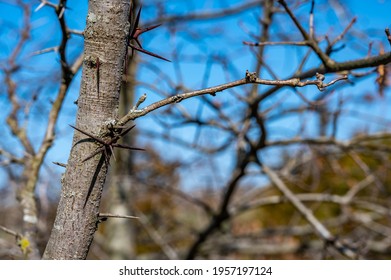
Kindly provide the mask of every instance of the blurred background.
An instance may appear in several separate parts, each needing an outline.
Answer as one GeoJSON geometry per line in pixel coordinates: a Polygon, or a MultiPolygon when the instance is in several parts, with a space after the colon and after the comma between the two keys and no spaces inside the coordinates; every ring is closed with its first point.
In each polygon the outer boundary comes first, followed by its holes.
{"type": "MultiPolygon", "coordinates": [[[[315,86],[296,88],[251,84],[191,99],[159,109],[135,121],[136,127],[124,141],[131,145],[144,148],[145,153],[117,150],[116,160],[112,159],[100,212],[135,216],[139,219],[110,218],[100,224],[89,255],[91,259],[346,259],[338,246],[322,237],[282,189],[287,189],[339,242],[356,253],[358,258],[387,259],[391,258],[390,163],[390,65],[378,65],[346,71],[324,71],[325,84],[348,74],[348,80],[340,80],[321,91],[315,86]],[[264,165],[273,170],[265,174],[264,165]]],[[[130,56],[123,82],[119,112],[122,117],[145,92],[148,99],[139,108],[173,95],[223,84],[244,78],[246,71],[255,72],[262,79],[278,80],[296,77],[313,80],[322,63],[318,55],[306,43],[297,27],[281,5],[274,0],[168,1],[134,1],[132,12],[135,16],[142,4],[140,27],[163,25],[140,36],[143,47],[172,61],[168,62],[137,52],[130,56]]],[[[29,155],[42,145],[50,114],[61,84],[61,60],[75,65],[83,54],[83,36],[88,8],[87,1],[66,1],[63,15],[69,37],[64,47],[64,29],[52,7],[36,1],[0,1],[0,123],[0,225],[17,232],[21,229],[23,209],[18,198],[18,192],[25,179],[29,155]]],[[[305,30],[312,33],[322,51],[338,62],[368,58],[389,52],[391,40],[384,31],[390,27],[391,1],[364,1],[316,0],[311,14],[311,1],[286,1],[295,17],[305,30]]],[[[55,138],[41,165],[33,191],[38,204],[39,247],[44,250],[55,216],[64,168],[52,162],[65,164],[71,149],[73,130],[68,124],[74,124],[82,70],[81,66],[70,83],[57,121],[55,138]]],[[[2,230],[0,234],[0,259],[20,259],[24,257],[13,236],[2,230]]]]}

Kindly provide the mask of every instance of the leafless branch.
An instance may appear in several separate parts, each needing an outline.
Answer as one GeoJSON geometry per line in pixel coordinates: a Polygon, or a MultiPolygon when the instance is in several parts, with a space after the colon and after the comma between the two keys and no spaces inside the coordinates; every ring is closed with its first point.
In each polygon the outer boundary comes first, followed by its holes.
{"type": "Polygon", "coordinates": [[[20,234],[12,230],[0,225],[0,230],[1,230],[6,233],[11,235],[17,238],[20,238],[21,236],[20,234]]]}
{"type": "Polygon", "coordinates": [[[100,213],[99,216],[100,219],[115,218],[133,219],[139,219],[139,217],[135,216],[123,215],[107,213],[100,213]]]}
{"type": "Polygon", "coordinates": [[[149,235],[157,245],[159,245],[167,257],[172,260],[178,259],[178,256],[176,252],[166,241],[153,227],[148,220],[148,219],[141,211],[137,210],[135,210],[136,213],[139,218],[139,220],[149,235]]]}
{"type": "Polygon", "coordinates": [[[257,42],[255,43],[251,42],[243,41],[243,44],[251,46],[265,46],[272,45],[270,46],[277,45],[282,45],[299,46],[308,46],[308,42],[307,41],[295,42],[290,41],[274,42],[257,42]]]}
{"type": "Polygon", "coordinates": [[[341,77],[336,78],[328,83],[324,83],[321,79],[301,81],[297,78],[286,80],[268,80],[262,79],[257,77],[255,73],[251,73],[247,72],[245,78],[235,81],[217,86],[195,91],[175,95],[170,97],[154,103],[146,107],[141,110],[132,110],[126,115],[119,120],[118,125],[123,125],[130,121],[145,115],[161,107],[165,106],[169,104],[173,104],[178,103],[186,99],[198,96],[210,94],[214,95],[218,92],[224,91],[224,90],[246,84],[252,84],[275,85],[279,87],[285,86],[296,87],[302,87],[306,86],[313,85],[317,86],[319,90],[322,90],[329,86],[334,84],[338,81],[344,80],[348,79],[346,75],[341,77]]]}
{"type": "Polygon", "coordinates": [[[336,37],[333,41],[329,43],[325,52],[325,53],[329,55],[333,50],[333,48],[337,42],[341,41],[347,33],[352,27],[353,25],[357,20],[357,19],[355,16],[348,25],[339,36],[336,37]]]}
{"type": "Polygon", "coordinates": [[[350,258],[354,259],[358,257],[356,253],[353,250],[339,242],[331,233],[314,215],[310,209],[306,207],[286,185],[274,171],[265,165],[261,165],[263,170],[273,183],[286,197],[303,216],[314,228],[317,234],[318,234],[328,243],[332,244],[340,252],[344,255],[350,258]]]}

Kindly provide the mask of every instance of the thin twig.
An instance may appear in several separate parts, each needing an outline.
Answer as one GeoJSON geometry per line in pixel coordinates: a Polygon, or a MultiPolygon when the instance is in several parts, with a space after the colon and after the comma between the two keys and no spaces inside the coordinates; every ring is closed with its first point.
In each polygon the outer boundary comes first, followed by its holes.
{"type": "Polygon", "coordinates": [[[261,165],[263,170],[273,183],[286,197],[306,220],[312,225],[318,235],[322,238],[328,243],[333,245],[339,252],[348,257],[354,259],[358,258],[357,254],[353,250],[339,242],[331,233],[314,215],[310,209],[306,207],[286,185],[274,171],[265,165],[261,165]]]}
{"type": "Polygon", "coordinates": [[[4,231],[4,232],[13,236],[17,238],[20,238],[21,236],[20,234],[12,230],[0,225],[0,230],[4,231]]]}
{"type": "Polygon", "coordinates": [[[287,4],[284,0],[278,0],[278,2],[282,5],[289,16],[291,18],[295,25],[302,35],[305,41],[308,41],[308,46],[311,47],[326,67],[328,67],[334,65],[335,63],[327,54],[323,52],[314,38],[312,38],[310,34],[308,34],[297,18],[290,9],[287,4]]]}
{"type": "Polygon", "coordinates": [[[133,219],[138,219],[140,218],[136,216],[126,215],[115,214],[107,213],[100,213],[98,217],[101,218],[116,218],[133,219]]]}
{"type": "Polygon", "coordinates": [[[343,31],[340,35],[335,38],[332,42],[330,42],[326,50],[326,53],[330,54],[333,50],[333,46],[338,42],[343,39],[346,34],[348,31],[353,25],[357,20],[357,19],[358,18],[354,17],[343,31]]]}
{"type": "Polygon", "coordinates": [[[33,56],[47,53],[52,52],[56,52],[56,54],[59,50],[59,47],[57,46],[53,47],[51,47],[36,51],[31,54],[31,56],[33,56]]]}
{"type": "Polygon", "coordinates": [[[162,250],[167,257],[171,260],[179,259],[178,258],[178,256],[176,252],[168,243],[155,229],[150,223],[147,217],[140,211],[136,209],[135,210],[135,211],[138,217],[139,215],[139,220],[148,234],[157,245],[159,245],[162,250]]]}
{"type": "Polygon", "coordinates": [[[308,46],[308,41],[302,41],[298,42],[290,41],[272,42],[251,42],[243,41],[244,46],[245,45],[254,46],[259,46],[276,45],[283,45],[300,46],[308,46]]]}

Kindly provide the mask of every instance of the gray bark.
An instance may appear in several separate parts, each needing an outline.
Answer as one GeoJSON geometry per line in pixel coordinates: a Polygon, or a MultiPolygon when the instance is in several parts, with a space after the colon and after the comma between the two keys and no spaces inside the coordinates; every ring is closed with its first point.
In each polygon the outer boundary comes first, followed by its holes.
{"type": "MultiPolygon", "coordinates": [[[[129,29],[128,18],[130,5],[129,1],[113,0],[109,1],[89,1],[89,6],[86,29],[84,33],[85,43],[83,71],[79,97],[77,117],[75,126],[97,136],[102,136],[108,123],[118,118],[119,93],[121,85],[126,47],[126,37],[129,29]]],[[[78,131],[74,131],[73,143],[66,170],[62,180],[62,191],[55,221],[43,258],[48,259],[85,259],[97,228],[100,200],[107,172],[107,167],[101,153],[86,161],[82,161],[94,152],[99,146],[95,141],[78,131]],[[87,193],[91,187],[92,191],[86,203],[87,193]]]]}

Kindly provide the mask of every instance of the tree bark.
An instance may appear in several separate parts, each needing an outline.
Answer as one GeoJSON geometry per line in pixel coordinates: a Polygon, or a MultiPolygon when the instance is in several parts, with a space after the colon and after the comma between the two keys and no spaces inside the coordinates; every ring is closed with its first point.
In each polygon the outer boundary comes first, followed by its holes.
{"type": "MultiPolygon", "coordinates": [[[[109,1],[89,1],[89,8],[87,18],[87,26],[84,33],[85,43],[83,70],[77,113],[76,127],[101,138],[104,137],[107,125],[118,119],[118,113],[119,95],[122,78],[125,54],[127,50],[126,43],[129,27],[128,18],[130,6],[130,1],[113,0],[109,1]]],[[[107,166],[104,155],[100,153],[90,159],[83,161],[101,146],[97,142],[85,135],[75,130],[72,147],[68,161],[66,171],[62,179],[62,190],[56,217],[49,241],[43,256],[44,259],[85,259],[97,228],[100,200],[107,172],[107,166]]]]}

